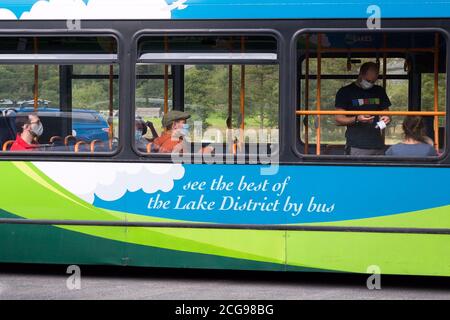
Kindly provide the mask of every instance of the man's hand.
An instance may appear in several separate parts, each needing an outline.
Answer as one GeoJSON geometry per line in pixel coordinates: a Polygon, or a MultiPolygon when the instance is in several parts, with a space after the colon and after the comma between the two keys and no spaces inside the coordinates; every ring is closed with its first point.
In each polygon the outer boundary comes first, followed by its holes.
{"type": "Polygon", "coordinates": [[[381,121],[385,122],[386,125],[390,123],[391,121],[390,117],[388,116],[381,116],[380,119],[381,121]]]}
{"type": "Polygon", "coordinates": [[[374,120],[374,116],[366,115],[358,115],[357,120],[359,121],[357,122],[366,123],[372,123],[374,120]]]}

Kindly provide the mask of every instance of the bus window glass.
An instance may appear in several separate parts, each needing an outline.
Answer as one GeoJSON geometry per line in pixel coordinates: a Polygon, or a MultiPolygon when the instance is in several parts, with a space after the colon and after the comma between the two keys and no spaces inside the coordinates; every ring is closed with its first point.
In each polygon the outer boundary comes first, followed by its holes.
{"type": "Polygon", "coordinates": [[[309,155],[328,155],[429,157],[444,154],[445,148],[446,73],[446,46],[444,38],[435,33],[411,33],[367,33],[321,33],[301,34],[298,39],[297,49],[298,65],[297,90],[298,94],[297,113],[298,132],[299,136],[298,149],[301,153],[309,155]],[[435,86],[438,93],[438,99],[434,102],[435,86]],[[436,82],[434,74],[438,75],[436,82]]]}
{"type": "Polygon", "coordinates": [[[136,112],[136,122],[146,123],[144,141],[138,133],[136,145],[139,151],[149,154],[162,154],[169,153],[177,146],[184,145],[183,152],[200,153],[213,151],[217,154],[228,154],[269,152],[276,147],[278,140],[279,88],[279,69],[277,61],[277,47],[275,39],[268,37],[192,37],[142,38],[139,44],[140,60],[137,67],[136,112]],[[182,132],[183,138],[177,137],[161,148],[161,143],[168,135],[176,134],[182,132]],[[184,130],[180,131],[172,127],[177,120],[181,120],[180,129],[185,122],[184,130]],[[157,132],[157,137],[148,128],[152,123],[157,132]],[[147,72],[146,79],[141,70],[149,70],[154,72],[147,72]],[[150,114],[151,109],[156,109],[154,114],[150,114]],[[165,75],[166,68],[171,71],[165,75]]]}
{"type": "Polygon", "coordinates": [[[0,141],[4,152],[34,153],[39,152],[89,153],[114,151],[118,146],[118,66],[115,61],[117,54],[114,41],[109,38],[96,37],[98,38],[60,38],[12,39],[8,39],[0,54],[0,141]],[[13,50],[13,44],[19,45],[18,49],[13,50]],[[34,43],[36,47],[30,48],[30,43],[34,43]]]}
{"type": "MultiPolygon", "coordinates": [[[[136,74],[136,93],[135,102],[137,119],[142,121],[146,124],[141,128],[155,128],[159,131],[161,128],[161,121],[164,113],[164,109],[172,110],[173,106],[173,84],[171,66],[143,64],[137,65],[136,74]]],[[[142,147],[147,144],[146,140],[150,141],[153,139],[152,130],[147,130],[140,140],[144,141],[142,147]]]]}

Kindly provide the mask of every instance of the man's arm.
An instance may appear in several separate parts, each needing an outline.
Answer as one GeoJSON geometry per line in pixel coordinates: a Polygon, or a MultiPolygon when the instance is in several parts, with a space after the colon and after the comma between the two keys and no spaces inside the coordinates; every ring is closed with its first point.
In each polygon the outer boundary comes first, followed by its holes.
{"type": "MultiPolygon", "coordinates": [[[[373,122],[374,116],[366,115],[351,116],[343,115],[336,115],[335,118],[336,124],[339,126],[346,126],[355,124],[359,122],[364,123],[368,123],[373,122]]],[[[346,110],[338,108],[335,109],[338,111],[346,111],[346,110]]]]}
{"type": "MultiPolygon", "coordinates": [[[[356,116],[338,115],[336,115],[335,118],[336,124],[339,126],[346,126],[351,125],[356,123],[356,116]]],[[[338,111],[346,111],[346,110],[338,108],[335,109],[338,111]]]]}

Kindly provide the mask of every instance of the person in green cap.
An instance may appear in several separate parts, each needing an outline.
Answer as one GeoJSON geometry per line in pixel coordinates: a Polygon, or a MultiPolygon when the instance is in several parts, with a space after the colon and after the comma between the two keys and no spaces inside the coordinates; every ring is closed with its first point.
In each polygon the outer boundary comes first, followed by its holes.
{"type": "Polygon", "coordinates": [[[153,141],[153,146],[155,150],[160,153],[171,153],[175,150],[182,150],[183,139],[188,135],[189,131],[189,126],[185,121],[191,117],[188,113],[180,111],[174,110],[169,112],[163,116],[162,123],[164,131],[160,136],[153,141]]]}

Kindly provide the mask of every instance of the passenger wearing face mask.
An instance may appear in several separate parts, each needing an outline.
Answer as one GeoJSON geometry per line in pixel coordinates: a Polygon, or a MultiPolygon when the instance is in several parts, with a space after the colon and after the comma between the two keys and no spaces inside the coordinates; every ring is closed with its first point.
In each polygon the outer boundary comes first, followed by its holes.
{"type": "Polygon", "coordinates": [[[11,145],[10,151],[32,151],[39,147],[37,143],[37,139],[43,134],[43,126],[38,116],[33,114],[23,117],[17,118],[17,125],[18,133],[15,142],[11,145]]]}
{"type": "Polygon", "coordinates": [[[191,117],[188,113],[179,111],[171,111],[163,116],[162,123],[164,130],[162,134],[153,141],[153,151],[161,153],[171,153],[175,150],[183,150],[183,142],[189,134],[189,125],[187,125],[185,121],[191,117]]]}
{"type": "MultiPolygon", "coordinates": [[[[379,65],[372,62],[367,62],[361,66],[359,75],[357,81],[340,89],[337,93],[335,103],[336,110],[355,111],[382,111],[387,110],[392,105],[383,87],[375,85],[379,75],[379,65]]],[[[390,117],[386,116],[373,116],[369,114],[365,115],[352,116],[342,115],[336,115],[335,119],[338,126],[347,126],[346,135],[346,154],[359,156],[368,155],[384,155],[385,147],[382,131],[378,125],[379,121],[383,121],[387,125],[390,121],[390,117]]]]}
{"type": "MultiPolygon", "coordinates": [[[[177,153],[190,152],[191,142],[189,141],[190,127],[185,121],[191,117],[188,113],[179,111],[171,111],[164,115],[162,120],[162,124],[164,128],[164,132],[157,138],[155,133],[152,133],[154,137],[151,150],[152,152],[167,153],[177,153]]],[[[198,153],[205,154],[212,154],[215,150],[213,147],[208,145],[197,150],[198,153]]]]}
{"type": "Polygon", "coordinates": [[[144,136],[146,135],[147,131],[147,127],[144,121],[139,117],[137,117],[135,121],[135,141],[137,149],[144,152],[146,151],[147,145],[150,142],[144,136]]]}

